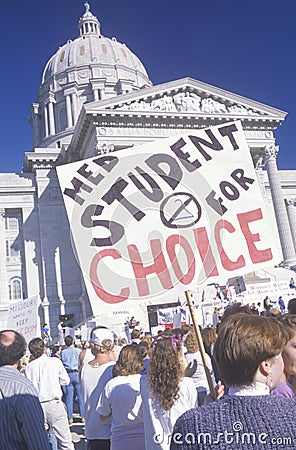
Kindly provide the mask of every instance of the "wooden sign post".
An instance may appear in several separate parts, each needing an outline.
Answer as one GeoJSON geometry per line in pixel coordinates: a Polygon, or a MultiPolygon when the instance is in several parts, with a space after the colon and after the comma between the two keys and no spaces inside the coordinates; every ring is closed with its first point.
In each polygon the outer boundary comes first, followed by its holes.
{"type": "Polygon", "coordinates": [[[209,386],[211,397],[216,400],[216,395],[214,387],[209,368],[207,367],[206,358],[206,353],[205,351],[203,342],[198,323],[196,317],[192,301],[192,296],[190,291],[185,291],[187,302],[190,312],[193,324],[194,329],[196,336],[199,348],[201,354],[202,360],[206,375],[208,384],[209,386]]]}

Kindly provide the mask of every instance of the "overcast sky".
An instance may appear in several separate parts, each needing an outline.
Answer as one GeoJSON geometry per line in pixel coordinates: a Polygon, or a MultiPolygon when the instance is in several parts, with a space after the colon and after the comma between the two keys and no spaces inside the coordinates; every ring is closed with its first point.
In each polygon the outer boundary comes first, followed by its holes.
{"type": "MultiPolygon", "coordinates": [[[[296,0],[276,2],[269,0],[251,0],[244,2],[229,0],[200,1],[196,0],[151,0],[145,3],[138,0],[114,1],[90,0],[90,9],[100,20],[102,34],[107,37],[116,37],[118,41],[125,43],[142,61],[154,85],[184,77],[193,78],[288,112],[288,116],[276,133],[279,148],[278,165],[279,169],[296,169],[296,148],[294,135],[296,127],[296,97],[295,92],[296,72],[295,55],[296,33],[296,0]]],[[[44,66],[50,57],[69,39],[75,39],[78,35],[77,23],[84,12],[84,0],[15,0],[11,2],[3,0],[1,4],[1,25],[0,29],[2,68],[0,72],[1,92],[1,172],[18,172],[22,169],[24,151],[32,151],[31,130],[27,120],[31,103],[36,101],[44,66]]]]}

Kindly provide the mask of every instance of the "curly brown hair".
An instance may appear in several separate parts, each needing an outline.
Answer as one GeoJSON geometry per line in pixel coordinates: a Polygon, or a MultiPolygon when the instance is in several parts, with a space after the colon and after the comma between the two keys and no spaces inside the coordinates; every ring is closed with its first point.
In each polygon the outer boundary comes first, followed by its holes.
{"type": "Polygon", "coordinates": [[[180,380],[184,374],[184,360],[181,341],[181,337],[176,343],[176,350],[174,349],[172,339],[177,336],[161,336],[154,341],[153,349],[150,360],[149,373],[148,371],[149,382],[152,393],[166,411],[170,410],[179,397],[179,384],[180,380]]]}

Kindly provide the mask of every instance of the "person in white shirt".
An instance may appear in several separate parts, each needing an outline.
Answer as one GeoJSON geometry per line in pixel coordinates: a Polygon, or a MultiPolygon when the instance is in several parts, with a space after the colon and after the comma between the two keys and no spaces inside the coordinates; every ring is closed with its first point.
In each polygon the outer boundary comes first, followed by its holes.
{"type": "Polygon", "coordinates": [[[144,428],[142,414],[142,401],[140,393],[140,382],[141,376],[140,372],[144,370],[144,365],[142,357],[138,350],[138,346],[133,343],[122,348],[117,361],[113,369],[113,374],[114,378],[107,383],[103,392],[99,400],[97,409],[100,414],[102,419],[107,419],[111,414],[111,450],[145,450],[144,428]]]}
{"type": "Polygon", "coordinates": [[[93,356],[92,359],[82,365],[80,371],[80,381],[82,397],[84,402],[85,416],[85,435],[88,441],[88,450],[110,450],[110,437],[111,417],[107,420],[102,420],[96,408],[99,398],[106,384],[112,377],[112,369],[115,363],[115,358],[113,337],[113,333],[105,327],[96,327],[91,331],[90,340],[90,348],[93,356]]]}
{"type": "Polygon", "coordinates": [[[61,450],[74,450],[74,447],[69,427],[65,405],[62,401],[62,393],[61,386],[65,386],[69,384],[70,380],[68,375],[61,361],[57,358],[51,358],[46,355],[46,346],[41,338],[34,338],[29,343],[29,351],[34,359],[27,365],[25,373],[26,377],[33,383],[38,392],[45,419],[45,424],[52,428],[57,439],[61,450]]]}
{"type": "Polygon", "coordinates": [[[143,376],[141,380],[141,390],[145,437],[146,449],[153,450],[168,450],[170,447],[170,440],[174,425],[179,416],[189,409],[197,406],[197,392],[193,381],[189,378],[185,376],[185,364],[182,346],[182,339],[181,334],[175,335],[162,334],[152,342],[152,350],[148,376],[143,376]]]}

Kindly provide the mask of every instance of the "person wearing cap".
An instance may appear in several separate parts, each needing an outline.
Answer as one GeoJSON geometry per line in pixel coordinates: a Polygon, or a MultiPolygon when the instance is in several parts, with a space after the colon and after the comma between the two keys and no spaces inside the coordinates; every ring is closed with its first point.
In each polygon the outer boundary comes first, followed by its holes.
{"type": "Polygon", "coordinates": [[[91,331],[90,340],[90,347],[94,358],[86,363],[81,368],[80,376],[81,390],[84,402],[86,423],[85,426],[85,435],[88,441],[88,450],[110,450],[110,437],[111,417],[106,420],[102,420],[96,408],[99,398],[106,384],[112,377],[112,371],[115,361],[113,334],[110,330],[102,326],[98,326],[91,331]]]}
{"type": "Polygon", "coordinates": [[[74,393],[78,400],[79,405],[79,409],[81,421],[83,423],[85,422],[84,413],[84,406],[82,396],[81,397],[80,384],[78,374],[78,365],[79,357],[81,349],[74,347],[74,342],[72,336],[68,335],[65,338],[66,349],[65,347],[61,353],[61,360],[68,374],[70,379],[70,383],[64,387],[66,408],[67,408],[68,420],[70,425],[73,424],[73,409],[74,393]]]}

